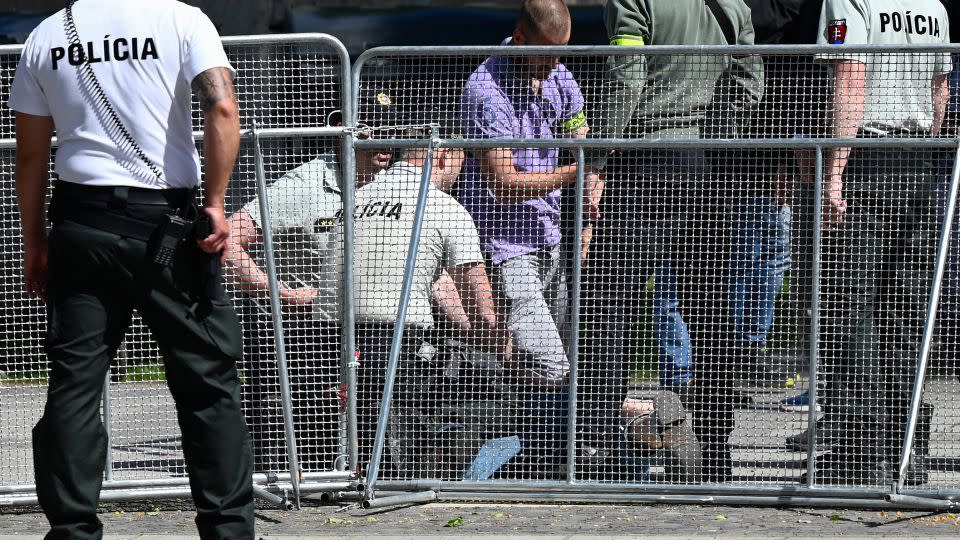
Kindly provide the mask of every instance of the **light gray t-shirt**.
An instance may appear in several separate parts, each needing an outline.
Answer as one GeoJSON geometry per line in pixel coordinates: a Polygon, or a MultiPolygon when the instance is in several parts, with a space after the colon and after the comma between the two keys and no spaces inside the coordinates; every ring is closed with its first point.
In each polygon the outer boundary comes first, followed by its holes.
{"type": "MultiPolygon", "coordinates": [[[[306,286],[318,287],[323,258],[328,251],[337,217],[343,208],[339,181],[339,172],[334,157],[327,155],[322,155],[290,171],[267,188],[267,199],[270,216],[270,227],[273,234],[279,279],[290,288],[306,286]]],[[[263,227],[258,198],[254,198],[243,207],[258,227],[263,227]]]]}
{"type": "MultiPolygon", "coordinates": [[[[865,63],[867,67],[867,83],[863,130],[876,135],[895,135],[899,131],[922,134],[930,132],[933,122],[933,110],[931,80],[936,74],[945,74],[951,71],[950,55],[946,53],[839,54],[817,55],[821,61],[854,60],[865,63]]],[[[866,45],[949,44],[949,23],[945,9],[939,0],[825,0],[821,14],[818,44],[849,45],[866,45]]]]}
{"type": "MultiPolygon", "coordinates": [[[[401,294],[405,262],[413,227],[422,169],[400,160],[393,166],[377,175],[373,181],[356,192],[355,235],[355,283],[357,323],[391,323],[395,321],[401,294]]],[[[406,324],[426,328],[433,326],[431,307],[432,286],[444,268],[483,261],[477,229],[469,213],[450,195],[431,187],[428,196],[406,324]]],[[[337,227],[331,247],[331,264],[323,265],[321,282],[327,286],[321,292],[322,304],[327,305],[326,298],[336,299],[337,311],[331,315],[340,320],[342,311],[341,287],[343,272],[342,224],[337,227]]]]}

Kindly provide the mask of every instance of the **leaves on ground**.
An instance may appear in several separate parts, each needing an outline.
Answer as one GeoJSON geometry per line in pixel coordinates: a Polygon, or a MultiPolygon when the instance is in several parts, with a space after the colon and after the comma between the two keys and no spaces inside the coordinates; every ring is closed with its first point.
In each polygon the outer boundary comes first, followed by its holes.
{"type": "Polygon", "coordinates": [[[464,525],[464,520],[462,516],[457,517],[449,520],[444,526],[450,528],[460,527],[464,525]]]}
{"type": "Polygon", "coordinates": [[[728,519],[726,516],[722,514],[719,514],[714,517],[714,520],[719,521],[724,521],[728,519]]]}
{"type": "Polygon", "coordinates": [[[352,520],[342,518],[334,517],[330,517],[326,519],[325,523],[329,524],[338,525],[347,525],[354,524],[352,520]]]}
{"type": "Polygon", "coordinates": [[[829,516],[830,521],[837,522],[835,521],[840,521],[842,518],[842,516],[838,514],[833,514],[829,516]]]}
{"type": "Polygon", "coordinates": [[[161,513],[159,509],[155,507],[154,509],[145,513],[148,516],[159,516],[161,513]]]}

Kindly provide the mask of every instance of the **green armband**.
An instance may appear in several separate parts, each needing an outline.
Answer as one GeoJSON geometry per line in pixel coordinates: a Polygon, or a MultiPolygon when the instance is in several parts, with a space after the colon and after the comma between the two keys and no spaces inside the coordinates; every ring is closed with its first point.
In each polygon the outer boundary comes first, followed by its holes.
{"type": "Polygon", "coordinates": [[[645,46],[645,41],[642,35],[616,35],[611,38],[610,45],[617,46],[645,46]]]}
{"type": "Polygon", "coordinates": [[[585,112],[582,110],[570,118],[559,122],[559,131],[566,133],[572,133],[577,131],[583,127],[586,123],[586,119],[585,112]]]}

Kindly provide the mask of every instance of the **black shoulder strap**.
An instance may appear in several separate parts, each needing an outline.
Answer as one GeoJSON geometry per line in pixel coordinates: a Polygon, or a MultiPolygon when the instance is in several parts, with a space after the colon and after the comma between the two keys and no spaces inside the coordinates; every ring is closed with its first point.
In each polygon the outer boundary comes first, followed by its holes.
{"type": "MultiPolygon", "coordinates": [[[[77,0],[71,0],[66,4],[64,18],[65,32],[72,45],[78,47],[81,51],[81,81],[89,86],[91,90],[95,95],[94,97],[105,113],[111,120],[114,125],[112,127],[140,160],[146,165],[162,184],[163,178],[160,168],[149,159],[139,144],[135,141],[109,100],[93,71],[92,67],[83,53],[82,43],[79,36],[72,12],[73,3],[77,0]]],[[[109,130],[111,126],[103,126],[109,130]]]]}
{"type": "Polygon", "coordinates": [[[735,45],[737,42],[735,29],[729,17],[719,4],[718,0],[704,0],[706,5],[708,6],[720,26],[725,37],[728,45],[735,45]]]}

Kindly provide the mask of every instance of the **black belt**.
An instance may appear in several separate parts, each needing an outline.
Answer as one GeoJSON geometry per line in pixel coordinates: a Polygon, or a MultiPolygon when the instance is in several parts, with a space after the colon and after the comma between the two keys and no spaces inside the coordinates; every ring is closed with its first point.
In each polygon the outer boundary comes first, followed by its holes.
{"type": "Polygon", "coordinates": [[[176,208],[182,207],[191,202],[196,195],[197,190],[192,188],[166,189],[154,189],[125,186],[93,186],[61,181],[56,181],[54,185],[55,195],[78,202],[101,202],[106,203],[111,207],[122,207],[129,204],[136,205],[164,205],[176,208]]]}
{"type": "Polygon", "coordinates": [[[50,219],[54,224],[67,220],[111,233],[149,242],[170,209],[184,209],[193,205],[197,189],[152,189],[123,186],[91,186],[59,181],[55,185],[50,211],[50,219]],[[141,207],[131,210],[131,205],[141,207]]]}

